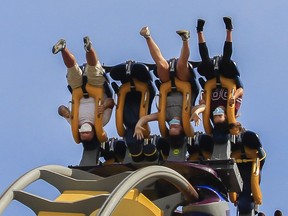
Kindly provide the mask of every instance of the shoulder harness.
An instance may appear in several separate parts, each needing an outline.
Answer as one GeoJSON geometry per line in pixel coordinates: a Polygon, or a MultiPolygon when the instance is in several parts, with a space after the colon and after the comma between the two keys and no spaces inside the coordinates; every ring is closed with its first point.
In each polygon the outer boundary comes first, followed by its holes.
{"type": "Polygon", "coordinates": [[[160,132],[162,137],[167,137],[168,133],[168,130],[166,126],[166,114],[167,96],[170,92],[175,91],[181,92],[183,97],[182,108],[182,125],[184,130],[185,136],[189,137],[193,137],[194,135],[194,130],[190,122],[191,109],[192,91],[190,82],[178,80],[175,76],[175,72],[176,58],[169,60],[170,72],[170,76],[171,82],[166,82],[161,84],[159,92],[159,108],[158,123],[160,132]]]}

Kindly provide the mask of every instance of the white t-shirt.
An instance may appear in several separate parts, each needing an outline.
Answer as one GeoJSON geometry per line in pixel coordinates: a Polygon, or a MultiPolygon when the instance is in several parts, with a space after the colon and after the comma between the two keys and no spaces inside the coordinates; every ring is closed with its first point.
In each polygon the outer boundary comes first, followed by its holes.
{"type": "Polygon", "coordinates": [[[90,98],[81,98],[79,108],[79,125],[81,125],[86,122],[89,122],[93,124],[94,126],[95,114],[95,101],[93,97],[88,97],[90,98]]]}

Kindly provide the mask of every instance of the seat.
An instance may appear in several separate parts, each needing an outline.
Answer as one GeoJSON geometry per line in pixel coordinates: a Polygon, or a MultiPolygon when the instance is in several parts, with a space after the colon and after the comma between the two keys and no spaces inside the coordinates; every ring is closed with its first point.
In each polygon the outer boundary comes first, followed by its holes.
{"type": "MultiPolygon", "coordinates": [[[[130,60],[124,63],[111,67],[110,74],[111,78],[116,81],[120,81],[121,85],[119,87],[116,82],[112,82],[112,86],[117,96],[116,113],[115,112],[116,122],[116,127],[118,135],[124,139],[129,149],[130,153],[134,160],[142,160],[143,152],[144,150],[143,145],[143,141],[138,140],[133,136],[136,124],[141,117],[150,114],[151,110],[151,105],[155,95],[155,90],[152,84],[152,80],[149,67],[143,63],[135,62],[130,60]]],[[[143,127],[145,128],[144,135],[145,140],[150,138],[150,129],[147,123],[143,127]]],[[[151,152],[149,150],[149,154],[147,157],[151,156],[151,152]]]]}
{"type": "MultiPolygon", "coordinates": [[[[260,186],[261,170],[265,160],[266,154],[263,148],[259,138],[257,134],[251,131],[246,131],[237,136],[240,138],[240,142],[232,148],[231,158],[235,158],[239,168],[244,184],[246,183],[249,187],[247,190],[251,193],[255,204],[260,205],[262,204],[262,194],[260,186]]],[[[229,194],[231,202],[236,203],[239,196],[235,193],[229,194]]]]}
{"type": "MultiPolygon", "coordinates": [[[[87,83],[86,86],[86,91],[88,92],[89,96],[89,97],[93,97],[95,101],[95,116],[94,125],[96,133],[97,138],[99,142],[103,142],[107,141],[107,135],[103,128],[103,124],[102,122],[103,118],[103,114],[97,114],[98,106],[102,104],[104,100],[104,87],[96,87],[91,85],[87,83]]],[[[79,130],[78,132],[79,126],[79,109],[80,101],[84,96],[83,91],[81,87],[77,88],[72,91],[72,101],[71,122],[71,126],[73,137],[76,143],[78,144],[80,143],[79,130]]]]}
{"type": "MultiPolygon", "coordinates": [[[[192,77],[190,82],[186,81],[182,81],[175,77],[175,73],[177,60],[175,59],[169,59],[170,69],[170,74],[171,82],[160,83],[158,82],[157,86],[159,86],[159,105],[158,110],[159,114],[158,121],[159,129],[162,137],[167,137],[168,133],[168,130],[166,126],[166,112],[167,98],[168,94],[174,91],[182,92],[181,93],[183,97],[182,108],[182,123],[185,135],[185,136],[190,137],[194,137],[194,130],[192,126],[190,121],[191,113],[192,106],[194,105],[196,99],[199,92],[199,88],[195,78],[196,77],[193,70],[192,66],[190,66],[190,69],[192,77]]],[[[155,72],[153,73],[158,75],[155,72]]]]}
{"type": "MultiPolygon", "coordinates": [[[[206,133],[210,135],[212,134],[212,129],[213,127],[210,120],[212,111],[211,108],[211,96],[213,92],[214,89],[217,88],[217,78],[214,78],[207,81],[206,81],[204,89],[205,94],[205,98],[204,98],[206,105],[205,111],[203,113],[203,122],[204,128],[206,133]]],[[[235,109],[235,104],[231,105],[229,105],[229,101],[233,96],[233,95],[236,91],[236,85],[234,80],[232,79],[226,78],[220,75],[219,77],[220,79],[221,86],[222,88],[226,88],[228,92],[227,98],[226,113],[228,121],[229,124],[234,123],[234,125],[237,121],[236,122],[235,109]]],[[[229,130],[232,135],[236,135],[239,134],[239,130],[238,130],[234,128],[229,130]]]]}

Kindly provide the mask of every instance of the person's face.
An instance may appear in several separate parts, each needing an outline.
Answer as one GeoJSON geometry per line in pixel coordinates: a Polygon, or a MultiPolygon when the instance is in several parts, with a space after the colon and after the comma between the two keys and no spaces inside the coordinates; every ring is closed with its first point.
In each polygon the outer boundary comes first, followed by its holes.
{"type": "Polygon", "coordinates": [[[63,116],[65,118],[69,118],[70,116],[70,112],[69,111],[65,106],[61,105],[58,109],[59,114],[63,116]]]}
{"type": "Polygon", "coordinates": [[[213,119],[214,117],[214,123],[221,123],[225,122],[226,118],[224,114],[220,114],[222,115],[214,115],[213,119]]]}
{"type": "Polygon", "coordinates": [[[182,126],[179,124],[172,124],[170,125],[169,134],[171,136],[177,136],[181,134],[183,130],[182,126]]]}
{"type": "Polygon", "coordinates": [[[80,132],[80,139],[83,141],[91,141],[93,139],[94,133],[93,131],[89,132],[80,132]]]}

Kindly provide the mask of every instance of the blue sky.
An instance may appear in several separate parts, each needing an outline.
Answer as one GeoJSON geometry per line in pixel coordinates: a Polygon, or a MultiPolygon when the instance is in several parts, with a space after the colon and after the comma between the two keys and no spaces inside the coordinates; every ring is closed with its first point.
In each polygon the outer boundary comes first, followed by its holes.
{"type": "MultiPolygon", "coordinates": [[[[196,22],[199,17],[206,20],[204,31],[211,55],[221,54],[225,36],[225,30],[222,16],[232,16],[234,25],[233,38],[233,59],[237,62],[245,88],[245,93],[239,119],[246,128],[257,132],[268,155],[262,174],[263,205],[259,208],[269,216],[279,207],[284,213],[288,212],[285,194],[288,190],[287,173],[284,168],[287,151],[286,130],[287,117],[285,111],[288,105],[285,95],[288,79],[286,56],[288,45],[288,25],[287,12],[288,2],[284,0],[273,1],[249,0],[194,1],[188,0],[175,1],[167,0],[124,1],[110,0],[100,1],[86,0],[82,1],[60,0],[39,1],[35,0],[1,0],[0,5],[0,25],[1,29],[0,50],[1,77],[0,93],[2,102],[0,107],[1,131],[0,168],[0,194],[20,176],[33,168],[49,164],[54,164],[66,166],[79,164],[83,146],[74,144],[68,124],[58,116],[57,109],[60,104],[68,104],[70,94],[66,87],[65,68],[60,55],[53,56],[50,49],[59,38],[65,38],[68,46],[80,63],[85,61],[82,38],[89,35],[102,63],[106,65],[116,65],[130,59],[149,63],[153,63],[144,40],[139,34],[140,27],[148,25],[154,38],[166,59],[179,56],[181,41],[175,31],[179,29],[187,29],[191,31],[190,47],[191,51],[190,60],[200,60],[197,44],[196,22]]],[[[33,215],[31,211],[14,201],[3,215],[33,215]]],[[[110,137],[118,137],[112,120],[106,129],[110,137]]],[[[38,186],[33,188],[36,192],[44,193],[38,186]]],[[[157,132],[156,126],[152,130],[157,132]]]]}

